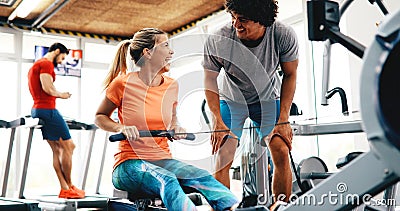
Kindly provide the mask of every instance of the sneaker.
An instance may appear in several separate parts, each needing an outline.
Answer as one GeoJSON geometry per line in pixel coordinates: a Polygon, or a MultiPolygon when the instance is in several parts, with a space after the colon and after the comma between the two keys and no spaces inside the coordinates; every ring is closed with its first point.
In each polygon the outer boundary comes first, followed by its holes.
{"type": "Polygon", "coordinates": [[[256,206],[258,202],[257,199],[258,201],[258,196],[256,195],[251,195],[243,197],[242,201],[240,202],[238,207],[240,208],[244,208],[256,206]]]}
{"type": "Polygon", "coordinates": [[[73,199],[77,199],[84,198],[84,196],[83,196],[77,192],[73,190],[71,188],[67,190],[61,189],[61,190],[58,196],[60,198],[73,199]]]}
{"type": "Polygon", "coordinates": [[[83,197],[85,197],[85,191],[80,189],[73,185],[72,185],[70,189],[71,189],[75,191],[83,197]]]}

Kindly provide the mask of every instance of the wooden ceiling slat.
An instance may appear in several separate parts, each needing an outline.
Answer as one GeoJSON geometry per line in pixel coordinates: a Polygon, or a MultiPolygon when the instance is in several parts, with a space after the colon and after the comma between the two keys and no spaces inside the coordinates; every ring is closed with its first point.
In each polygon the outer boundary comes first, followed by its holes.
{"type": "MultiPolygon", "coordinates": [[[[207,0],[120,0],[116,1],[104,0],[70,0],[67,4],[46,22],[42,27],[70,31],[95,34],[107,34],[115,36],[129,37],[142,27],[157,27],[165,31],[172,31],[214,12],[223,6],[224,0],[215,0],[211,1],[207,0]]],[[[29,17],[32,21],[47,7],[55,1],[53,0],[43,0],[40,6],[29,17]]],[[[13,10],[12,8],[0,7],[0,16],[7,17],[13,10]]]]}

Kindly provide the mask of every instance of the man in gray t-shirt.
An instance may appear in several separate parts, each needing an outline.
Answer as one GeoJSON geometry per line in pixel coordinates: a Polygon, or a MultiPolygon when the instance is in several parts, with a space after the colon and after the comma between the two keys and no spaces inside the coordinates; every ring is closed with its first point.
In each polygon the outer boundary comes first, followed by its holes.
{"type": "Polygon", "coordinates": [[[262,138],[268,145],[274,165],[274,174],[272,184],[272,191],[275,196],[282,194],[286,195],[285,202],[289,198],[291,191],[292,174],[290,168],[288,154],[291,149],[292,131],[288,119],[296,84],[296,77],[298,62],[298,42],[294,29],[275,20],[278,6],[275,0],[226,0],[225,7],[232,17],[232,23],[224,26],[208,37],[204,47],[204,58],[202,64],[205,70],[205,92],[208,105],[215,118],[214,127],[215,132],[211,135],[212,153],[217,153],[216,170],[214,176],[228,188],[230,184],[229,172],[237,145],[237,140],[241,135],[244,122],[249,117],[259,129],[262,138]],[[277,72],[280,66],[283,76],[281,81],[277,72]]]}

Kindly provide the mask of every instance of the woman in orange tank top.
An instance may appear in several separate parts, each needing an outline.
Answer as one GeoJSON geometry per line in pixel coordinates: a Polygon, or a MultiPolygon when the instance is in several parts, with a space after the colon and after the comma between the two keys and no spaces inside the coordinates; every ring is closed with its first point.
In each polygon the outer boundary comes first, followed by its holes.
{"type": "MultiPolygon", "coordinates": [[[[115,156],[115,161],[113,175],[113,184],[118,189],[127,191],[136,197],[160,197],[168,210],[196,210],[194,203],[184,193],[183,188],[187,187],[195,190],[203,195],[214,210],[229,210],[237,205],[238,200],[230,190],[216,180],[206,171],[180,161],[173,159],[169,149],[167,137],[140,137],[138,130],[174,130],[178,134],[186,131],[179,126],[176,113],[178,90],[178,85],[176,81],[162,73],[169,70],[169,62],[174,52],[170,49],[167,34],[159,29],[151,28],[146,28],[137,32],[131,40],[122,41],[118,47],[118,50],[105,82],[106,95],[96,113],[95,123],[104,130],[112,132],[121,132],[128,138],[119,143],[119,149],[115,156]],[[141,69],[137,72],[127,72],[126,55],[128,51],[136,65],[141,69]],[[110,117],[114,109],[118,109],[118,122],[113,121],[110,117]]],[[[173,138],[179,139],[185,137],[180,135],[173,138]]]]}

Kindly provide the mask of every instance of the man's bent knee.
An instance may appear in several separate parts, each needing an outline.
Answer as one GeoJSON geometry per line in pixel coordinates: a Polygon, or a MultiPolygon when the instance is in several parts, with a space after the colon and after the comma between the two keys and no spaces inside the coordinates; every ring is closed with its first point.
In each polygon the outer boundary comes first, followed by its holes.
{"type": "Polygon", "coordinates": [[[238,140],[233,138],[228,138],[221,146],[218,152],[219,154],[226,155],[231,155],[235,153],[238,144],[238,140]]]}
{"type": "Polygon", "coordinates": [[[289,153],[289,149],[286,144],[284,140],[278,136],[276,136],[270,141],[269,146],[273,161],[275,166],[279,166],[288,164],[289,159],[288,155],[289,153]]]}
{"type": "Polygon", "coordinates": [[[61,146],[64,151],[70,152],[72,153],[76,146],[75,145],[71,139],[65,140],[61,140],[61,138],[59,142],[61,146]]]}
{"type": "Polygon", "coordinates": [[[61,148],[60,144],[56,141],[47,141],[49,145],[53,152],[53,153],[58,154],[62,153],[61,152],[61,148]]]}
{"type": "Polygon", "coordinates": [[[288,155],[289,153],[289,149],[286,143],[282,138],[278,136],[274,136],[269,142],[269,144],[268,146],[272,154],[275,154],[281,156],[288,155]]]}

